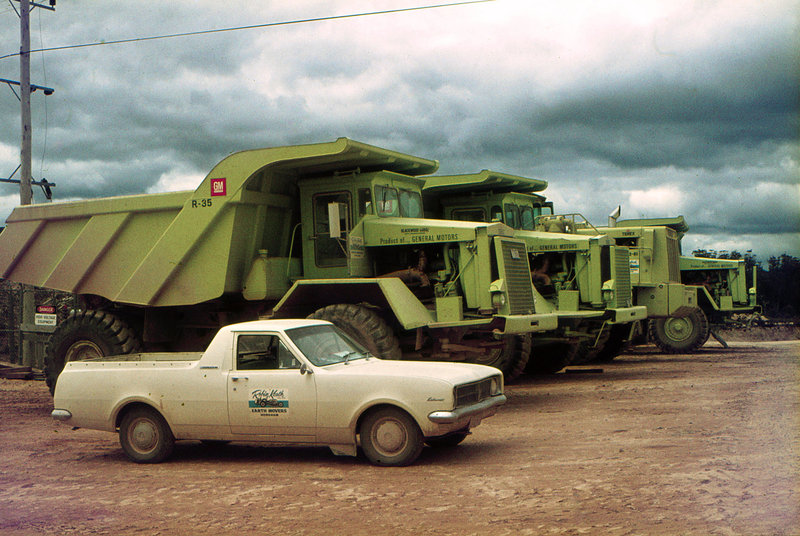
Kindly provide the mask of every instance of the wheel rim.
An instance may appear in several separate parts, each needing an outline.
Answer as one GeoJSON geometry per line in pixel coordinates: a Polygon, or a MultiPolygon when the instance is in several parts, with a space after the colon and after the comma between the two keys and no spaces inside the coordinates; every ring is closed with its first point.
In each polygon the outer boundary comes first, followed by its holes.
{"type": "Polygon", "coordinates": [[[690,338],[694,329],[694,324],[688,316],[683,318],[670,318],[665,321],[664,326],[664,333],[670,340],[677,341],[684,341],[690,338]]]}
{"type": "Polygon", "coordinates": [[[478,354],[478,357],[469,361],[474,363],[479,364],[498,367],[503,363],[503,349],[494,349],[484,354],[478,354]]]}
{"type": "Polygon", "coordinates": [[[99,358],[105,355],[98,345],[89,340],[81,340],[72,344],[65,353],[65,362],[99,358]]]}
{"type": "Polygon", "coordinates": [[[394,456],[403,450],[409,441],[407,430],[403,423],[396,419],[387,417],[380,420],[373,426],[371,433],[372,444],[379,453],[384,456],[394,456]]]}
{"type": "Polygon", "coordinates": [[[159,432],[155,423],[148,419],[138,419],[129,426],[128,441],[131,447],[137,452],[141,454],[146,454],[155,449],[159,439],[159,432]]]}

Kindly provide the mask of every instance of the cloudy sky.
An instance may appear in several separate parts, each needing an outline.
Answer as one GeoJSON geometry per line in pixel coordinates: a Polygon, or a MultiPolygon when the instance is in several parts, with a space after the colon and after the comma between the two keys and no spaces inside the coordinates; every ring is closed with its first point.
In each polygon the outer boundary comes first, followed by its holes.
{"type": "MultiPolygon", "coordinates": [[[[33,178],[56,182],[55,199],[62,200],[195,188],[214,164],[229,153],[248,148],[331,141],[341,136],[439,161],[441,175],[488,169],[549,180],[547,193],[559,212],[579,212],[600,225],[619,203],[623,218],[685,216],[692,229],[684,241],[684,253],[697,249],[752,251],[762,260],[784,253],[800,257],[800,0],[563,0],[556,2],[497,0],[485,3],[158,40],[33,53],[31,82],[55,88],[53,96],[33,93],[33,178]]],[[[55,12],[35,8],[31,14],[31,47],[36,49],[436,4],[417,0],[169,1],[60,1],[55,12]]],[[[0,177],[7,177],[19,163],[20,124],[18,100],[0,83],[0,177]]],[[[0,56],[19,52],[17,1],[0,0],[0,56]]],[[[20,200],[16,185],[0,184],[0,223],[20,200]]],[[[0,78],[19,80],[19,57],[0,58],[0,78]]],[[[33,202],[46,202],[36,190],[33,202]]]]}

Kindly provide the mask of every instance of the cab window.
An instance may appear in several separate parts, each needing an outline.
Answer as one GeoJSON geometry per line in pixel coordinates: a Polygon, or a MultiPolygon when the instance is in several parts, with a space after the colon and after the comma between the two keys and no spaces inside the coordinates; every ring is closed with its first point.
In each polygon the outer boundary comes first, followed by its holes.
{"type": "Polygon", "coordinates": [[[348,192],[318,194],[314,198],[314,222],[315,238],[314,242],[316,266],[323,267],[345,266],[347,262],[345,248],[345,237],[330,237],[331,222],[329,220],[329,204],[334,203],[340,204],[339,219],[338,224],[343,233],[349,228],[350,196],[348,192]]]}
{"type": "Polygon", "coordinates": [[[411,218],[422,218],[423,216],[422,200],[419,192],[403,189],[399,189],[399,200],[401,216],[411,218]]]}
{"type": "Polygon", "coordinates": [[[398,193],[396,189],[379,185],[375,187],[375,200],[378,215],[383,217],[398,216],[399,214],[398,193]]]}
{"type": "Polygon", "coordinates": [[[358,213],[359,219],[365,215],[369,214],[373,214],[370,189],[366,188],[358,189],[358,213]]]}
{"type": "Polygon", "coordinates": [[[532,207],[528,206],[521,206],[520,209],[520,225],[521,229],[526,230],[534,230],[534,213],[532,207]]]}
{"type": "Polygon", "coordinates": [[[519,210],[517,205],[511,204],[504,204],[505,220],[505,224],[515,229],[519,229],[519,210]]]}
{"type": "Polygon", "coordinates": [[[242,334],[237,337],[236,366],[237,370],[262,370],[295,369],[300,368],[300,363],[288,349],[276,334],[242,334]]]}
{"type": "Polygon", "coordinates": [[[454,209],[451,214],[451,219],[456,220],[462,221],[485,222],[485,213],[483,209],[479,208],[475,209],[471,208],[469,209],[454,209]]]}

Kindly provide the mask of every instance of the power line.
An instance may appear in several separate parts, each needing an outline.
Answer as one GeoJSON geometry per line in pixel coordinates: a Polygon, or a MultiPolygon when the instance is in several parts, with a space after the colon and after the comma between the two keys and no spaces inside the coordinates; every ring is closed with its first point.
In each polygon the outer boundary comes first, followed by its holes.
{"type": "MultiPolygon", "coordinates": [[[[321,17],[252,25],[197,31],[132,38],[54,47],[31,50],[30,53],[45,52],[109,45],[130,43],[173,38],[195,36],[219,33],[291,25],[336,20],[351,18],[407,12],[490,2],[495,0],[468,0],[465,1],[387,10],[321,17]]],[[[20,55],[20,52],[0,56],[0,60],[20,55]]]]}

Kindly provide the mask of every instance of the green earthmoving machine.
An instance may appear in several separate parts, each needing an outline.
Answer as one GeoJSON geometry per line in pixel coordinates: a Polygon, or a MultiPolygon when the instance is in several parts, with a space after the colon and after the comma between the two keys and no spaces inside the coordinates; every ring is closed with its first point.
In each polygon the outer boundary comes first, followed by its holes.
{"type": "Polygon", "coordinates": [[[450,222],[423,218],[420,175],[434,173],[439,163],[342,138],[333,142],[252,150],[232,154],[218,163],[195,190],[17,207],[0,237],[0,278],[78,294],[85,306],[72,312],[50,337],[45,356],[47,379],[51,390],[66,361],[144,350],[196,351],[203,348],[221,325],[262,317],[314,317],[332,321],[380,357],[463,361],[490,364],[506,371],[515,354],[528,352],[531,333],[557,329],[557,314],[536,312],[524,241],[514,237],[514,230],[501,223],[450,222]]]}
{"type": "Polygon", "coordinates": [[[488,170],[473,174],[425,177],[424,198],[427,215],[446,219],[485,222],[503,222],[514,229],[514,236],[524,241],[532,268],[532,276],[537,312],[550,312],[558,315],[559,327],[555,332],[534,334],[532,354],[525,368],[530,372],[547,373],[555,372],[567,365],[595,359],[610,360],[620,353],[630,339],[634,323],[646,318],[647,310],[645,306],[633,306],[628,249],[616,246],[611,238],[603,236],[583,236],[570,232],[555,219],[546,230],[536,230],[535,223],[537,219],[552,213],[552,204],[536,193],[547,188],[547,182],[488,170]]]}
{"type": "MultiPolygon", "coordinates": [[[[656,327],[655,343],[667,351],[671,351],[673,344],[664,344],[663,340],[683,341],[676,346],[690,348],[702,346],[711,335],[727,348],[727,344],[717,332],[734,314],[747,314],[760,311],[756,298],[756,269],[752,275],[752,286],[748,287],[745,260],[691,257],[681,255],[679,261],[679,267],[681,282],[696,289],[700,311],[686,317],[665,319],[662,326],[651,326],[651,330],[656,327]],[[659,335],[659,328],[665,335],[659,335]]],[[[678,241],[689,231],[689,226],[682,215],[671,218],[632,219],[617,221],[615,226],[627,228],[664,226],[671,228],[677,233],[678,241]]]]}
{"type": "Polygon", "coordinates": [[[630,260],[631,277],[636,290],[636,303],[646,305],[648,309],[648,333],[650,338],[662,351],[670,353],[688,353],[694,351],[707,340],[709,332],[708,320],[700,306],[697,287],[682,283],[680,265],[680,225],[670,219],[653,219],[644,224],[644,220],[616,220],[619,214],[618,208],[609,220],[610,225],[606,227],[595,227],[581,223],[576,223],[577,232],[583,234],[601,233],[613,238],[617,245],[627,247],[631,254],[630,260]]]}

